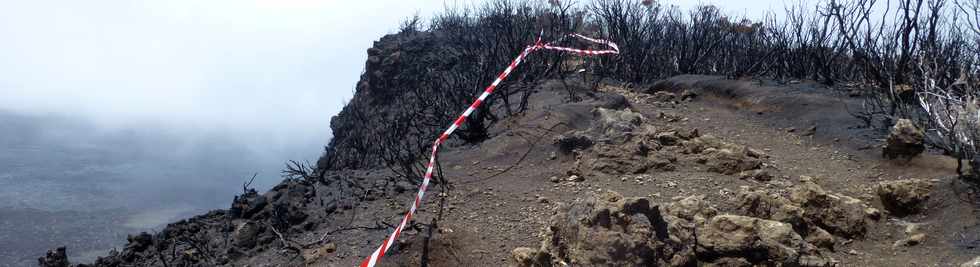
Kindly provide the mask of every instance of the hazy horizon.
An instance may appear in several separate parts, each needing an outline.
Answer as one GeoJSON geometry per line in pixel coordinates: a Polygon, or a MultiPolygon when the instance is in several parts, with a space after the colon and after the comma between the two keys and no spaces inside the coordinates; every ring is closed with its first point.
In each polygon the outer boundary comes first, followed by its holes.
{"type": "MultiPolygon", "coordinates": [[[[481,1],[328,1],[306,0],[127,1],[119,0],[75,1],[41,0],[22,2],[5,1],[0,9],[0,74],[0,179],[0,241],[0,265],[31,266],[46,249],[67,245],[72,259],[86,261],[125,241],[125,234],[148,229],[211,209],[228,208],[232,197],[241,191],[241,183],[254,173],[259,173],[254,187],[263,192],[280,181],[279,171],[288,159],[315,162],[330,138],[329,120],[350,99],[367,57],[366,49],[383,36],[397,31],[401,21],[417,14],[426,21],[446,6],[467,6],[481,1]]],[[[718,3],[721,8],[735,15],[761,16],[761,11],[776,1],[750,2],[744,5],[718,3]]],[[[703,1],[669,1],[688,9],[703,1]]]]}
{"type": "MultiPolygon", "coordinates": [[[[0,76],[0,109],[27,114],[55,114],[89,120],[106,129],[135,128],[151,125],[186,128],[193,131],[232,130],[262,131],[270,134],[290,137],[298,135],[322,136],[329,134],[329,120],[351,96],[366,57],[365,50],[384,34],[395,32],[402,20],[418,13],[425,19],[447,6],[466,6],[480,1],[321,1],[311,0],[197,1],[135,2],[115,0],[77,2],[49,0],[7,3],[0,11],[0,33],[7,40],[0,44],[0,69],[5,75],[0,76]]],[[[760,16],[765,8],[781,9],[777,1],[750,1],[742,4],[713,3],[735,15],[760,16]]],[[[685,8],[713,1],[665,1],[685,8]]]]}

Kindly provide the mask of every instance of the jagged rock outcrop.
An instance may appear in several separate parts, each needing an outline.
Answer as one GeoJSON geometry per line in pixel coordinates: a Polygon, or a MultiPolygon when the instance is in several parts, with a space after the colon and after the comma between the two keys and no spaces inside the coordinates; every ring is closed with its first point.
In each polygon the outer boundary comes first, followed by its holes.
{"type": "Polygon", "coordinates": [[[599,265],[622,266],[665,265],[670,259],[666,255],[673,255],[681,248],[676,244],[672,244],[667,241],[667,227],[658,207],[645,198],[625,198],[617,193],[607,192],[576,205],[565,205],[559,208],[559,213],[551,219],[547,235],[549,236],[542,244],[540,251],[551,256],[554,263],[563,262],[574,265],[589,266],[599,265]]]}
{"type": "Polygon", "coordinates": [[[873,220],[873,208],[862,201],[844,195],[831,193],[826,191],[809,177],[804,177],[799,185],[792,187],[788,198],[762,189],[755,189],[748,187],[741,187],[736,196],[738,209],[741,214],[777,221],[790,224],[809,243],[817,247],[833,250],[835,242],[835,235],[847,238],[859,238],[866,234],[869,221],[873,220]]]}
{"type": "Polygon", "coordinates": [[[721,214],[701,196],[689,196],[665,205],[658,205],[645,198],[626,197],[614,192],[604,192],[582,201],[560,205],[555,215],[551,218],[540,247],[535,249],[524,247],[515,249],[512,254],[517,266],[655,266],[688,266],[697,263],[719,266],[768,264],[777,265],[829,266],[835,261],[821,254],[817,248],[807,243],[791,224],[762,218],[727,214],[721,214]]]}

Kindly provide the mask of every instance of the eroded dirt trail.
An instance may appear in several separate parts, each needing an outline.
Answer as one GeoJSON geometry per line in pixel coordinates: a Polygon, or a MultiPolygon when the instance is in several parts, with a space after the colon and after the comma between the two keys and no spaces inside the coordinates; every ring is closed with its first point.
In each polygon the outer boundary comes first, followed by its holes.
{"type": "MultiPolygon", "coordinates": [[[[417,233],[416,240],[405,240],[406,249],[386,260],[384,264],[408,266],[422,264],[423,250],[430,265],[513,265],[512,252],[515,247],[538,247],[558,203],[570,203],[610,191],[629,197],[646,197],[653,202],[665,205],[685,197],[701,195],[722,214],[739,214],[739,187],[768,190],[777,194],[789,194],[804,176],[830,192],[863,201],[863,205],[882,211],[875,189],[877,182],[913,178],[929,180],[936,185],[925,212],[902,218],[883,215],[879,220],[868,220],[866,233],[856,237],[834,236],[832,245],[821,253],[847,266],[946,266],[961,263],[979,253],[975,245],[978,235],[976,206],[960,199],[962,186],[953,178],[955,162],[943,156],[924,155],[909,162],[882,160],[876,139],[885,135],[861,128],[861,123],[842,110],[847,100],[828,105],[813,105],[834,97],[804,90],[761,86],[749,81],[726,81],[719,78],[694,76],[678,78],[668,91],[673,91],[676,99],[659,99],[660,95],[639,93],[619,86],[605,86],[601,90],[607,93],[624,95],[634,111],[642,115],[644,124],[656,129],[680,132],[696,130],[701,135],[710,135],[729,143],[746,146],[765,155],[760,166],[770,178],[755,179],[749,174],[712,171],[711,163],[662,153],[663,162],[638,171],[632,168],[659,156],[647,156],[645,161],[621,160],[620,165],[603,161],[610,154],[628,154],[629,143],[606,147],[594,145],[585,153],[564,153],[555,142],[560,135],[588,128],[596,107],[619,105],[606,97],[568,105],[554,100],[563,97],[561,92],[545,91],[535,95],[536,107],[525,116],[496,125],[497,136],[478,147],[458,148],[442,155],[447,177],[454,180],[455,188],[447,194],[446,212],[427,248],[423,244],[425,233],[417,233]],[[910,224],[927,237],[915,246],[893,246],[896,241],[907,238],[906,230],[910,224]],[[697,94],[693,101],[679,99],[685,88],[697,94]],[[595,159],[582,154],[596,153],[595,159]]],[[[428,210],[438,205],[438,196],[427,202],[428,210]]]]}
{"type": "MultiPolygon", "coordinates": [[[[451,185],[433,184],[413,221],[381,261],[380,266],[661,266],[749,266],[753,265],[850,266],[954,266],[980,255],[980,233],[977,205],[967,186],[954,177],[955,161],[928,152],[910,161],[882,159],[879,145],[885,135],[865,128],[847,113],[847,105],[855,100],[835,96],[806,84],[776,86],[704,76],[682,76],[638,89],[612,83],[593,93],[579,82],[545,81],[529,99],[530,108],[524,115],[508,117],[491,127],[490,138],[475,146],[451,142],[440,154],[441,172],[451,185]],[[882,205],[879,184],[887,182],[896,189],[887,193],[904,197],[916,211],[900,217],[882,205]],[[583,100],[568,103],[568,88],[583,100]]],[[[170,225],[160,233],[133,236],[122,250],[101,261],[104,265],[162,265],[163,260],[243,266],[349,266],[359,264],[387,235],[404,214],[417,188],[386,169],[328,172],[322,180],[290,179],[263,194],[250,190],[235,199],[231,209],[215,211],[170,225]]]]}

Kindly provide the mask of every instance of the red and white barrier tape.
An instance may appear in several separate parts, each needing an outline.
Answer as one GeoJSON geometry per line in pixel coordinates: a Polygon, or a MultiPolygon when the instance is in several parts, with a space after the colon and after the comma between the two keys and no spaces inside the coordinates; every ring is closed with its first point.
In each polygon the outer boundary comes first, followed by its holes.
{"type": "Polygon", "coordinates": [[[582,55],[592,55],[619,54],[619,47],[614,43],[609,41],[590,38],[577,34],[572,34],[568,36],[576,37],[590,42],[608,46],[612,49],[606,50],[591,50],[554,46],[550,43],[542,45],[540,36],[534,45],[527,46],[510,64],[458,118],[434,142],[422,183],[416,196],[410,208],[392,234],[382,242],[381,246],[376,249],[371,255],[360,264],[361,267],[373,267],[384,255],[399,236],[420,205],[433,173],[438,149],[441,144],[446,141],[451,134],[462,125],[471,113],[475,111],[507,76],[522,62],[522,60],[532,52],[540,49],[561,51],[574,53],[582,55]]]}

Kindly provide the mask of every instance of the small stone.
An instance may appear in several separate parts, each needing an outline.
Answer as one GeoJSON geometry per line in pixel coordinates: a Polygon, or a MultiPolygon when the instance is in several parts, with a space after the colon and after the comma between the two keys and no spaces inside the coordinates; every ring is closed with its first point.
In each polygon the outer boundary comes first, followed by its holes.
{"type": "Polygon", "coordinates": [[[914,246],[922,243],[925,239],[926,235],[922,233],[917,233],[919,234],[914,234],[905,239],[900,240],[896,241],[893,245],[895,248],[903,246],[914,246]]]}
{"type": "Polygon", "coordinates": [[[802,136],[810,136],[814,135],[817,129],[816,125],[811,127],[805,130],[802,134],[802,136]]]}
{"type": "Polygon", "coordinates": [[[571,182],[580,182],[584,181],[584,178],[578,175],[571,175],[567,180],[571,182]]]}
{"type": "Polygon", "coordinates": [[[690,90],[683,90],[680,96],[682,101],[685,100],[693,100],[697,97],[697,93],[694,92],[690,90]]]}
{"type": "Polygon", "coordinates": [[[914,223],[911,223],[907,224],[904,231],[905,231],[905,234],[910,235],[921,232],[920,231],[920,227],[919,224],[914,223]]]}
{"type": "Polygon", "coordinates": [[[549,179],[549,181],[553,183],[557,183],[561,181],[559,177],[555,176],[551,176],[549,179]]]}
{"type": "Polygon", "coordinates": [[[913,245],[921,244],[925,239],[926,238],[926,234],[922,233],[918,233],[913,235],[908,238],[908,243],[910,246],[913,245]]]}
{"type": "Polygon", "coordinates": [[[861,254],[857,251],[853,249],[850,250],[846,253],[853,255],[857,255],[861,254]]]}
{"type": "Polygon", "coordinates": [[[557,153],[555,152],[550,152],[548,159],[550,160],[554,160],[557,159],[557,153]]]}
{"type": "Polygon", "coordinates": [[[537,202],[542,203],[542,204],[549,203],[549,199],[545,197],[538,197],[537,200],[537,202]]]}
{"type": "Polygon", "coordinates": [[[768,171],[761,169],[757,169],[755,170],[751,170],[743,171],[738,174],[739,178],[744,180],[750,178],[755,180],[764,182],[772,180],[772,175],[768,171]]]}
{"type": "Polygon", "coordinates": [[[872,207],[868,207],[865,209],[865,213],[868,217],[869,218],[873,220],[878,220],[881,218],[881,214],[880,210],[877,209],[872,207]]]}

